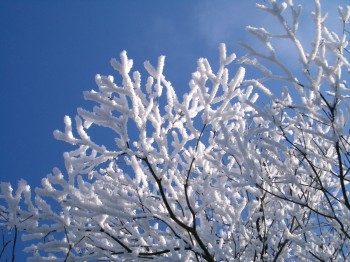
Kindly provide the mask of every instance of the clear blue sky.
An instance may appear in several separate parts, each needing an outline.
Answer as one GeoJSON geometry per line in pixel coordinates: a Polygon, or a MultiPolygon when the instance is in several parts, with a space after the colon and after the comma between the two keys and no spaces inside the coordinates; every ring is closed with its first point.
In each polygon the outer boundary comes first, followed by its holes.
{"type": "Polygon", "coordinates": [[[74,117],[76,108],[84,104],[82,91],[96,88],[94,81],[95,74],[99,73],[103,75],[115,74],[108,61],[113,57],[118,57],[121,50],[127,50],[129,57],[134,59],[135,68],[141,68],[145,59],[155,63],[159,55],[166,55],[166,71],[169,80],[183,92],[187,88],[191,74],[196,68],[196,60],[200,57],[209,57],[216,62],[219,42],[227,42],[231,51],[237,46],[238,41],[244,41],[244,22],[239,7],[235,8],[232,2],[247,2],[238,4],[250,9],[249,13],[254,11],[254,1],[218,0],[218,6],[207,0],[187,1],[140,0],[132,1],[106,0],[102,1],[92,0],[59,1],[45,0],[0,0],[0,108],[1,112],[0,147],[1,161],[0,170],[1,180],[15,181],[23,178],[37,185],[42,177],[49,173],[54,166],[63,166],[62,152],[68,149],[63,142],[55,141],[52,134],[54,129],[63,129],[63,117],[67,114],[74,117]]]}
{"type": "MultiPolygon", "coordinates": [[[[95,89],[94,76],[98,73],[103,75],[115,74],[109,63],[111,57],[118,57],[121,50],[127,50],[129,57],[134,59],[135,68],[142,71],[142,65],[145,59],[155,63],[159,55],[166,55],[165,74],[181,94],[187,90],[191,74],[196,68],[196,60],[200,57],[206,57],[215,62],[218,58],[218,46],[222,41],[227,44],[228,50],[243,54],[243,50],[238,46],[238,42],[250,41],[243,26],[273,23],[265,15],[255,9],[255,2],[263,3],[263,0],[181,0],[174,1],[154,0],[135,0],[131,1],[109,0],[0,0],[0,110],[1,114],[0,137],[0,181],[9,181],[15,184],[18,179],[23,178],[35,186],[39,185],[41,178],[50,172],[54,166],[63,167],[63,151],[71,149],[67,145],[54,139],[52,133],[56,129],[63,129],[63,118],[65,114],[74,117],[77,107],[91,107],[83,101],[82,91],[95,89]]],[[[348,1],[333,1],[326,1],[324,9],[335,10],[338,5],[348,1]]],[[[301,1],[307,4],[313,1],[301,1]]]]}

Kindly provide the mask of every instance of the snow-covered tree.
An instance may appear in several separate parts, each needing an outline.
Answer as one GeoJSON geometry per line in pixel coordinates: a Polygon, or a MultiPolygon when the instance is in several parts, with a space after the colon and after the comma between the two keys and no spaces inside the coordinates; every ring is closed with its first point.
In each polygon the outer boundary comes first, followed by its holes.
{"type": "MultiPolygon", "coordinates": [[[[350,141],[347,122],[350,114],[350,90],[346,82],[350,67],[347,57],[348,32],[346,27],[350,17],[350,6],[338,9],[343,30],[337,34],[327,29],[319,0],[314,1],[312,42],[307,42],[298,35],[301,7],[293,5],[291,0],[281,3],[271,0],[256,6],[268,15],[274,17],[281,28],[276,32],[250,26],[246,28],[261,44],[256,47],[243,44],[249,54],[237,59],[235,54],[228,54],[224,44],[220,45],[218,69],[214,72],[207,59],[199,59],[197,71],[192,74],[188,92],[181,98],[177,96],[176,90],[163,74],[165,57],[160,56],[156,67],[148,62],[144,64],[149,76],[142,82],[139,71],[132,71],[133,63],[124,50],[120,55],[120,61],[112,59],[111,64],[120,75],[115,82],[112,76],[96,76],[97,89],[83,93],[85,98],[97,104],[91,111],[80,108],[73,122],[69,116],[64,117],[65,130],[53,132],[56,138],[74,145],[75,149],[64,154],[66,171],[62,172],[56,168],[45,178],[33,197],[29,186],[23,179],[14,192],[9,183],[1,183],[0,226],[16,233],[23,230],[22,240],[31,244],[24,251],[32,253],[31,261],[49,260],[72,261],[103,260],[120,261],[148,260],[217,261],[272,261],[301,260],[337,261],[350,259],[350,206],[349,199],[350,141]],[[88,132],[92,125],[114,131],[113,143],[103,145],[88,132]],[[286,59],[286,48],[293,54],[286,59]]],[[[15,243],[15,239],[1,251],[15,243]]]]}

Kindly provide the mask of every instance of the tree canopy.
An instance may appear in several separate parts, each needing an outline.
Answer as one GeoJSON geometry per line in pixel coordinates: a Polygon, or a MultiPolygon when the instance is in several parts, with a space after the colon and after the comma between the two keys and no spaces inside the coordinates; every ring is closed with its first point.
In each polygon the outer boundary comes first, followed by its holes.
{"type": "Polygon", "coordinates": [[[29,261],[145,260],[222,261],[242,260],[247,261],[269,261],[308,260],[333,261],[350,259],[350,233],[349,172],[350,168],[349,105],[350,90],[346,81],[350,68],[347,49],[350,6],[338,8],[342,30],[334,33],[327,29],[319,0],[314,1],[312,41],[306,43],[298,34],[301,6],[295,6],[291,0],[284,2],[270,0],[256,6],[272,18],[281,26],[277,33],[264,28],[248,26],[247,30],[258,40],[259,46],[241,44],[247,51],[246,55],[238,58],[227,51],[225,43],[219,47],[219,67],[214,71],[207,59],[201,58],[189,84],[189,91],[181,97],[163,73],[166,57],[160,56],[156,67],[146,60],[144,65],[148,75],[144,81],[138,71],[133,71],[133,61],[128,58],[126,51],[121,52],[119,60],[111,59],[111,65],[118,73],[118,77],[96,75],[98,89],[84,92],[85,99],[96,103],[92,109],[79,108],[73,121],[68,115],[64,117],[65,131],[54,131],[55,138],[73,145],[74,149],[64,154],[66,171],[55,168],[51,174],[42,179],[42,185],[34,190],[34,197],[28,183],[21,179],[15,191],[9,183],[1,183],[0,227],[14,231],[14,239],[4,242],[1,254],[16,244],[18,232],[24,232],[21,239],[31,244],[24,250],[33,254],[29,261]],[[92,125],[113,131],[112,143],[106,144],[89,132],[92,125]],[[285,57],[291,57],[297,64],[289,62],[285,57]],[[291,52],[292,56],[285,56],[285,52],[291,52]]]}

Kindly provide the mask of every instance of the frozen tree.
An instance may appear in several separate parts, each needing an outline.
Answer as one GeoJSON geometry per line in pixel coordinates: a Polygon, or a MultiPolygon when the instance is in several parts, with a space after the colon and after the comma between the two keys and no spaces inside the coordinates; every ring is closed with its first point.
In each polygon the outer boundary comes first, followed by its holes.
{"type": "MultiPolygon", "coordinates": [[[[342,30],[338,33],[331,32],[325,25],[325,15],[318,0],[314,1],[312,42],[307,42],[298,35],[301,6],[295,6],[291,0],[282,3],[272,0],[256,5],[266,14],[275,18],[281,29],[276,32],[250,26],[246,29],[261,43],[257,47],[246,45],[247,55],[236,60],[235,54],[227,54],[225,44],[220,45],[219,65],[215,73],[206,59],[199,59],[197,71],[192,74],[188,92],[179,99],[173,86],[163,75],[164,57],[160,57],[155,67],[148,62],[144,64],[149,75],[143,84],[139,71],[132,71],[133,62],[124,51],[120,55],[120,61],[114,59],[110,62],[120,76],[115,82],[112,76],[96,76],[97,89],[83,93],[85,98],[97,104],[91,111],[80,108],[73,122],[69,116],[64,117],[65,130],[53,132],[56,138],[74,145],[75,149],[64,154],[66,169],[64,173],[57,168],[42,180],[42,186],[35,189],[35,196],[31,196],[30,186],[24,181],[20,181],[15,192],[9,183],[1,183],[1,227],[23,233],[22,240],[31,244],[24,250],[32,254],[30,261],[50,260],[73,261],[101,260],[122,261],[140,260],[227,261],[284,261],[297,260],[342,261],[350,259],[350,206],[349,199],[350,141],[348,129],[350,89],[345,82],[350,68],[347,46],[347,25],[350,15],[350,7],[338,8],[342,30]],[[114,142],[106,146],[89,136],[89,128],[93,125],[113,130],[114,142]],[[296,54],[287,61],[281,45],[286,46],[296,54]]],[[[12,243],[4,242],[2,253],[12,243]]]]}

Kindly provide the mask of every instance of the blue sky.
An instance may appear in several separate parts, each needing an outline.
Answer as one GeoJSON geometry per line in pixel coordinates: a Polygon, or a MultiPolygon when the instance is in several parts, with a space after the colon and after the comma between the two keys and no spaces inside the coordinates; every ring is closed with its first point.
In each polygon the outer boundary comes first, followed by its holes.
{"type": "MultiPolygon", "coordinates": [[[[104,75],[115,74],[109,63],[111,57],[118,57],[121,50],[127,50],[130,58],[134,59],[135,68],[142,71],[142,66],[145,59],[155,63],[159,55],[166,55],[165,74],[180,93],[186,92],[191,75],[196,68],[196,60],[200,57],[206,57],[215,63],[218,59],[218,47],[220,42],[225,42],[229,51],[241,55],[245,52],[238,46],[238,42],[251,41],[243,29],[247,25],[273,24],[274,22],[255,9],[255,2],[263,3],[263,0],[181,0],[175,1],[153,0],[135,0],[131,1],[111,0],[59,0],[0,0],[0,105],[1,119],[0,138],[1,148],[0,181],[9,181],[15,184],[18,179],[23,178],[35,186],[40,185],[40,180],[56,166],[63,168],[63,152],[71,148],[67,145],[54,139],[52,133],[56,129],[63,129],[63,115],[74,117],[77,107],[91,108],[91,104],[86,104],[81,93],[85,90],[95,89],[94,76],[98,73],[104,75]]],[[[324,1],[324,9],[336,11],[337,4],[346,4],[346,0],[324,1]]],[[[308,5],[305,9],[310,9],[310,1],[302,1],[308,5]]]]}
{"type": "Polygon", "coordinates": [[[69,149],[65,144],[54,139],[52,133],[56,128],[63,129],[63,115],[75,116],[76,108],[85,104],[82,91],[96,88],[94,81],[95,74],[115,74],[109,62],[112,57],[118,57],[121,50],[127,50],[129,57],[134,59],[135,68],[141,69],[145,59],[155,63],[159,55],[166,55],[166,72],[169,80],[182,92],[186,90],[192,73],[196,68],[196,60],[200,57],[207,57],[216,62],[219,42],[226,42],[230,51],[238,47],[237,42],[245,40],[244,26],[248,21],[244,21],[240,8],[249,9],[249,13],[254,13],[254,1],[247,1],[236,5],[228,0],[219,0],[217,7],[213,2],[204,0],[192,1],[172,1],[152,0],[152,5],[147,1],[116,1],[106,0],[102,1],[84,0],[69,1],[19,0],[1,0],[0,8],[0,89],[2,120],[0,135],[2,163],[0,167],[1,180],[14,182],[22,177],[35,185],[39,184],[41,178],[51,171],[53,166],[63,166],[62,152],[69,149]]]}

